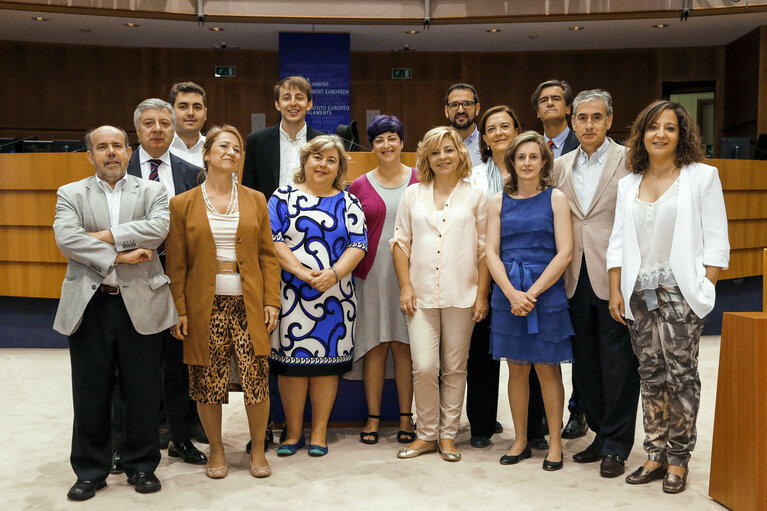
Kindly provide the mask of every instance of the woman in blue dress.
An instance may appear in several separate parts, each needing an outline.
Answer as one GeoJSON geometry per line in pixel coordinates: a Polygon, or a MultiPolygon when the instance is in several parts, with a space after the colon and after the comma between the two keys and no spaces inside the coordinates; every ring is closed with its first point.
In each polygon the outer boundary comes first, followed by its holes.
{"type": "Polygon", "coordinates": [[[544,470],[559,470],[563,465],[561,430],[564,402],[564,392],[559,363],[573,361],[569,336],[573,335],[562,276],[572,257],[572,233],[569,205],[564,194],[554,188],[551,173],[553,157],[542,136],[529,130],[516,137],[504,154],[509,176],[502,192],[491,198],[488,211],[487,265],[496,284],[491,297],[492,312],[490,349],[494,359],[506,358],[509,369],[508,393],[515,430],[515,440],[509,451],[500,460],[501,464],[509,465],[531,457],[531,449],[527,442],[527,418],[529,391],[528,376],[533,363],[540,381],[550,436],[548,452],[543,463],[544,470]]]}
{"type": "Polygon", "coordinates": [[[301,168],[294,175],[294,184],[276,190],[268,203],[272,234],[281,268],[281,309],[279,327],[272,335],[271,366],[276,374],[287,423],[287,436],[276,452],[280,456],[289,456],[305,445],[303,418],[307,393],[311,398],[312,416],[309,455],[321,456],[327,453],[327,425],[337,392],[338,377],[352,369],[354,320],[356,316],[356,300],[351,273],[364,256],[367,249],[367,237],[364,215],[358,200],[344,190],[344,180],[347,169],[347,157],[338,136],[324,135],[314,138],[302,147],[300,153],[301,168]]]}

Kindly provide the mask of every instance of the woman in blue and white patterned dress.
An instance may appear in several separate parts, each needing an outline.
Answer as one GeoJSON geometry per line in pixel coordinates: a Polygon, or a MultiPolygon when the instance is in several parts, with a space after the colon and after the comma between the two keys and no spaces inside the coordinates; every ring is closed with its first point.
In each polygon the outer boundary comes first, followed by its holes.
{"type": "Polygon", "coordinates": [[[268,202],[273,237],[281,268],[281,295],[282,307],[279,327],[272,336],[271,365],[278,378],[279,389],[285,412],[288,434],[276,453],[280,456],[289,456],[305,445],[303,418],[307,393],[311,398],[312,416],[309,455],[321,456],[327,453],[326,431],[338,387],[338,377],[352,369],[356,300],[351,273],[364,256],[367,249],[367,235],[363,211],[357,198],[343,190],[348,159],[338,136],[322,135],[303,145],[300,152],[301,167],[294,176],[294,184],[276,190],[268,202]]]}

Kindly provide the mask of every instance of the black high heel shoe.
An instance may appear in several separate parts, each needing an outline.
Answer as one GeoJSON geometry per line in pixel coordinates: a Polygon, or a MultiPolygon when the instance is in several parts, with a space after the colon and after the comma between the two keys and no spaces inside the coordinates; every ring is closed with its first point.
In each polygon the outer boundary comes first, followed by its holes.
{"type": "Polygon", "coordinates": [[[379,437],[378,430],[380,427],[380,415],[376,415],[368,414],[368,418],[374,419],[378,419],[379,423],[378,428],[374,431],[367,432],[365,431],[360,432],[360,442],[365,444],[372,445],[378,443],[379,437]]]}
{"type": "MultiPolygon", "coordinates": [[[[399,430],[397,434],[397,439],[398,443],[405,444],[411,443],[416,440],[416,435],[415,431],[410,432],[403,430],[399,430]]],[[[414,413],[410,412],[411,413],[400,413],[400,417],[412,417],[414,413]]],[[[411,424],[415,430],[416,425],[412,422],[411,418],[411,424]]]]}

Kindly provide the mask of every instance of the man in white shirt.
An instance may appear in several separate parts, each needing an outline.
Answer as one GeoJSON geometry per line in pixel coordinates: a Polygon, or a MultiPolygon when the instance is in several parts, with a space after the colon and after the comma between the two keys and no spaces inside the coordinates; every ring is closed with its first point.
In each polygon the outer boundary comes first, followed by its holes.
{"type": "Polygon", "coordinates": [[[452,127],[458,131],[468,149],[473,167],[482,163],[479,147],[480,134],[474,121],[480,112],[480,105],[478,95],[474,87],[465,83],[458,83],[450,86],[447,91],[445,98],[445,115],[452,127]]]}
{"type": "Polygon", "coordinates": [[[551,79],[538,85],[531,97],[532,105],[543,125],[544,138],[551,149],[555,158],[563,155],[577,148],[579,144],[574,132],[568,126],[567,118],[570,114],[573,98],[572,89],[567,81],[555,79],[551,79]]]}
{"type": "MultiPolygon", "coordinates": [[[[170,104],[158,98],[152,98],[143,101],[136,107],[133,118],[140,146],[131,156],[126,173],[141,178],[159,182],[164,186],[169,199],[196,186],[200,168],[172,154],[169,149],[176,133],[176,119],[174,110],[170,104]]],[[[195,447],[191,440],[191,434],[193,423],[189,408],[195,404],[190,402],[186,368],[183,364],[183,345],[166,330],[163,334],[162,365],[163,373],[162,392],[164,417],[161,417],[160,429],[161,435],[160,446],[165,447],[165,438],[169,437],[168,454],[172,457],[181,457],[185,463],[202,464],[207,462],[205,455],[195,447]]],[[[165,265],[164,244],[158,250],[161,263],[165,265]]],[[[119,458],[120,446],[117,440],[116,454],[119,458]]],[[[119,462],[114,466],[115,471],[119,470],[119,462]]]]}
{"type": "Polygon", "coordinates": [[[157,259],[157,249],[167,234],[169,226],[168,198],[162,186],[125,175],[131,153],[126,132],[113,126],[100,126],[85,136],[88,160],[95,167],[95,175],[59,188],[53,227],[57,245],[68,262],[54,325],[55,330],[69,337],[74,417],[70,462],[78,478],[67,494],[69,499],[79,501],[90,499],[105,486],[110,469],[109,411],[117,374],[122,385],[121,396],[124,404],[125,422],[122,450],[123,464],[129,482],[138,493],[152,493],[161,490],[161,484],[154,472],[160,460],[157,425],[160,386],[161,333],[178,321],[168,285],[169,281],[157,259]]]}
{"type": "Polygon", "coordinates": [[[612,318],[609,312],[609,283],[605,256],[614,221],[618,181],[629,173],[626,167],[626,149],[607,137],[613,118],[612,98],[608,92],[596,89],[579,92],[573,102],[573,128],[580,143],[579,148],[555,160],[553,173],[556,185],[567,197],[570,206],[573,231],[573,258],[565,273],[565,285],[570,307],[570,316],[575,334],[572,339],[573,359],[573,379],[590,428],[597,434],[594,440],[585,450],[574,455],[574,461],[581,463],[601,461],[600,472],[603,477],[616,477],[624,473],[626,460],[633,446],[639,390],[638,363],[632,349],[628,328],[612,318]]]}
{"type": "Polygon", "coordinates": [[[274,99],[275,109],[281,114],[281,121],[274,125],[252,133],[248,136],[242,174],[242,184],[262,192],[268,201],[275,189],[288,185],[293,184],[293,175],[300,165],[299,150],[304,143],[323,133],[308,126],[305,119],[307,112],[313,107],[311,86],[305,78],[298,76],[289,76],[279,81],[274,88],[274,99]]]}
{"type": "Polygon", "coordinates": [[[206,138],[200,133],[207,118],[207,100],[205,90],[195,82],[181,82],[173,85],[169,95],[169,102],[173,107],[176,118],[176,131],[170,149],[171,153],[198,167],[203,167],[202,151],[206,138]]]}

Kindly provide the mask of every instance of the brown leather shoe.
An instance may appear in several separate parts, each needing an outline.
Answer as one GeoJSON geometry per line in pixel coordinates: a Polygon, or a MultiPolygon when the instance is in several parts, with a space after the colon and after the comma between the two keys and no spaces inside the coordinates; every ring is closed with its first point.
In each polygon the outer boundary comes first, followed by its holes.
{"type": "Polygon", "coordinates": [[[637,469],[626,477],[625,480],[628,484],[633,484],[635,485],[648,483],[654,480],[661,479],[667,474],[668,464],[664,462],[660,466],[653,470],[648,469],[642,465],[637,469]]]}
{"type": "Polygon", "coordinates": [[[663,482],[663,492],[671,494],[675,494],[680,493],[685,490],[686,486],[686,480],[689,470],[685,467],[684,473],[681,477],[671,472],[667,472],[663,482]]]}

